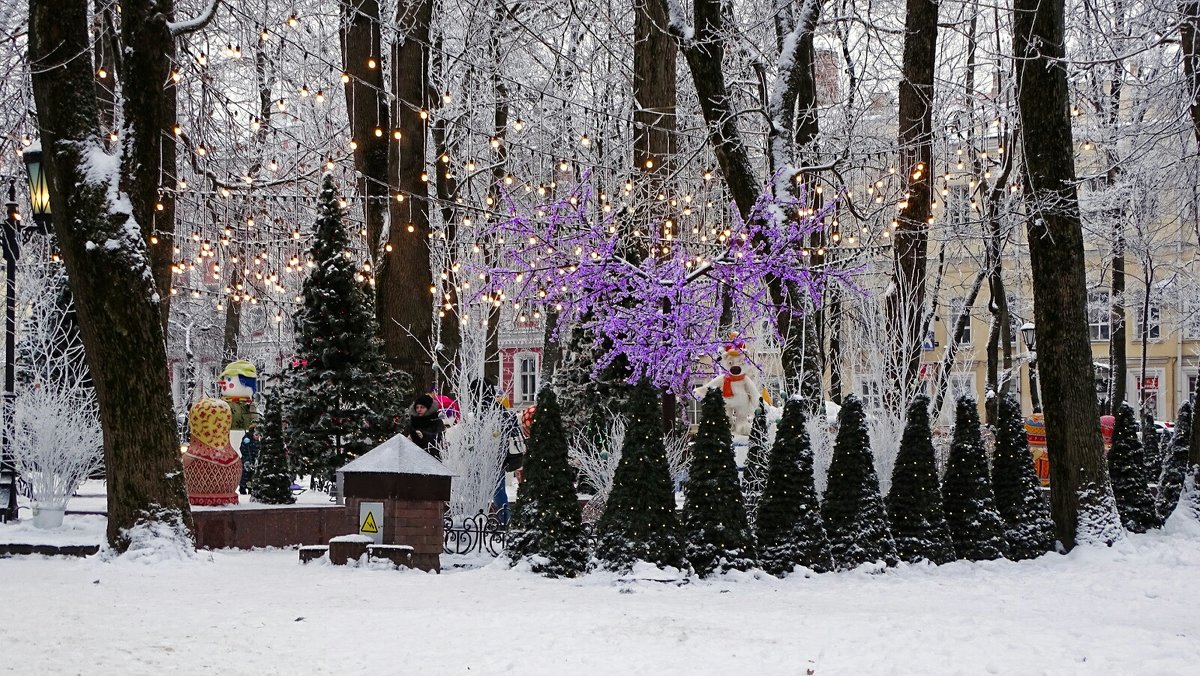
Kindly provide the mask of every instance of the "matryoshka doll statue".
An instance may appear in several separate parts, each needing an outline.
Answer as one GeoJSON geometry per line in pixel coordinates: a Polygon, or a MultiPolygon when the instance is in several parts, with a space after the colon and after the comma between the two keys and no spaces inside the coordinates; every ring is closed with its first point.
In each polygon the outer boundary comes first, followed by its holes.
{"type": "Polygon", "coordinates": [[[222,372],[219,380],[220,398],[230,406],[232,417],[229,442],[233,449],[238,449],[247,429],[254,427],[257,422],[253,399],[257,388],[257,379],[256,368],[252,362],[245,360],[238,360],[227,365],[222,372]]]}
{"type": "Polygon", "coordinates": [[[210,398],[198,400],[189,411],[190,437],[189,444],[182,458],[185,484],[190,504],[207,506],[233,504],[238,504],[239,499],[237,491],[242,472],[242,465],[240,457],[229,444],[229,433],[232,417],[230,406],[222,400],[210,398]]]}

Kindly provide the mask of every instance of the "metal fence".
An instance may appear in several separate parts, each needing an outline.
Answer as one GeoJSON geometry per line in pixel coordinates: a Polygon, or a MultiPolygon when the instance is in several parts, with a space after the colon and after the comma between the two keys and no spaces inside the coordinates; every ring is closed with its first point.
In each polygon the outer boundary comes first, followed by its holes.
{"type": "Polygon", "coordinates": [[[507,524],[501,523],[495,514],[486,514],[482,511],[471,517],[455,517],[450,515],[444,516],[444,530],[443,553],[456,554],[485,553],[492,556],[499,556],[507,544],[509,532],[507,524]]]}

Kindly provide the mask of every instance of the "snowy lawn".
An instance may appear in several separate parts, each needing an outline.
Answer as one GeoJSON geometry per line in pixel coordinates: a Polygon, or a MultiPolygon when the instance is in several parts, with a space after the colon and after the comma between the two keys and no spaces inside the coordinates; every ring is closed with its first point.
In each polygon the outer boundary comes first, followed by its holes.
{"type": "Polygon", "coordinates": [[[953,563],[940,568],[903,566],[880,575],[860,572],[780,579],[739,576],[678,586],[650,581],[620,581],[604,573],[573,580],[548,580],[477,558],[444,557],[443,564],[484,565],[432,573],[299,564],[295,550],[201,552],[194,561],[151,556],[140,561],[27,557],[0,560],[4,604],[9,618],[1,643],[4,667],[26,674],[342,674],[349,673],[428,674],[805,674],[809,668],[816,674],[1194,674],[1200,655],[1195,592],[1200,576],[1200,538],[1191,534],[1133,536],[1113,549],[1078,550],[1069,556],[1049,555],[1032,562],[953,563]]]}

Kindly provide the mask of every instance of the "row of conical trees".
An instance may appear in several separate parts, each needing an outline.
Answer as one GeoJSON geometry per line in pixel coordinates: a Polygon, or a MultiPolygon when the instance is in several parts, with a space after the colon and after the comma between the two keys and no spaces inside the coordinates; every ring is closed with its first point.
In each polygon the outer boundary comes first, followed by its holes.
{"type": "Polygon", "coordinates": [[[644,384],[632,388],[626,408],[628,430],[606,510],[597,525],[594,551],[588,546],[567,458],[567,439],[554,395],[548,388],[539,395],[522,491],[515,510],[509,554],[513,562],[528,561],[536,572],[572,577],[590,567],[627,571],[638,561],[693,570],[701,575],[757,566],[772,574],[787,574],[799,566],[816,571],[852,568],[865,563],[927,560],[936,564],[958,559],[1031,558],[1047,551],[1054,545],[1048,509],[1041,497],[1017,401],[1005,399],[993,467],[989,472],[975,402],[967,397],[958,402],[955,430],[945,477],[939,482],[926,397],[917,398],[910,408],[888,496],[881,496],[871,451],[866,418],[861,402],[850,396],[843,405],[825,495],[818,501],[813,472],[813,455],[800,401],[787,402],[771,448],[747,468],[761,476],[761,492],[755,491],[751,519],[734,458],[731,432],[720,392],[710,392],[703,402],[681,514],[677,514],[662,438],[656,392],[644,384]]]}
{"type": "Polygon", "coordinates": [[[1162,526],[1179,503],[1185,486],[1193,411],[1191,403],[1184,403],[1178,413],[1173,435],[1162,443],[1151,419],[1144,420],[1140,432],[1136,414],[1130,405],[1124,404],[1116,411],[1112,445],[1107,457],[1108,467],[1114,496],[1122,523],[1127,530],[1139,533],[1162,526]]]}

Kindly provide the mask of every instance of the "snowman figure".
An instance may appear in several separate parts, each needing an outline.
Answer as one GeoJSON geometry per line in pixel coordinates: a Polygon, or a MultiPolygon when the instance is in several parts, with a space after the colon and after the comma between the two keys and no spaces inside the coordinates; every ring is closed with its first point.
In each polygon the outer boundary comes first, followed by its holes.
{"type": "Polygon", "coordinates": [[[230,432],[230,445],[235,449],[239,448],[246,430],[255,426],[257,417],[253,400],[257,387],[257,379],[256,368],[252,362],[245,360],[238,360],[228,364],[221,373],[219,381],[220,398],[228,404],[232,413],[232,422],[230,432]]]}
{"type": "Polygon", "coordinates": [[[693,390],[693,395],[699,399],[703,397],[709,389],[720,389],[724,397],[726,412],[730,422],[732,433],[736,436],[747,436],[750,432],[753,415],[761,394],[758,384],[751,376],[751,369],[745,354],[746,342],[734,331],[726,342],[720,360],[723,373],[693,390]]]}

